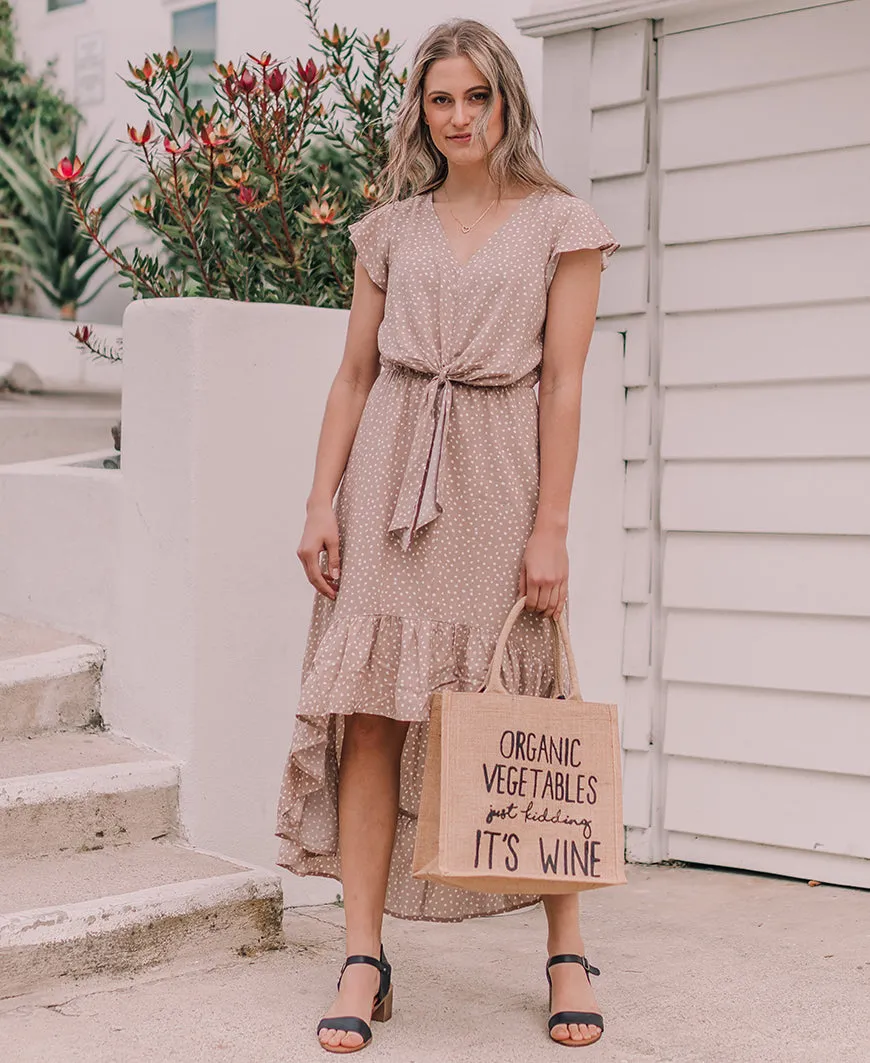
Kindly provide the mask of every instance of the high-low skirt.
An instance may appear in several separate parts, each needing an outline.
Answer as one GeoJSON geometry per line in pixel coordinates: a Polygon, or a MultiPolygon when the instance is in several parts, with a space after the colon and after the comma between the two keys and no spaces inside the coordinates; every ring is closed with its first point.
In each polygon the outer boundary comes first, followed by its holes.
{"type": "MultiPolygon", "coordinates": [[[[354,713],[375,714],[410,723],[402,755],[398,820],[385,911],[401,918],[446,922],[507,911],[537,903],[539,896],[484,894],[413,879],[411,869],[427,741],[428,701],[434,690],[474,691],[482,687],[502,624],[518,595],[522,556],[536,516],[539,476],[537,395],[532,387],[489,387],[455,384],[449,429],[439,473],[440,516],[418,530],[407,552],[390,526],[428,376],[387,364],[369,393],[334,505],[340,534],[341,578],[335,602],[315,591],[303,663],[296,722],[279,796],[276,835],[280,840],[277,864],[298,874],[342,878],[338,846],[337,787],[345,717],[354,713]]],[[[508,691],[547,697],[554,696],[553,627],[549,618],[524,610],[511,630],[504,658],[503,678],[508,691]]]]}

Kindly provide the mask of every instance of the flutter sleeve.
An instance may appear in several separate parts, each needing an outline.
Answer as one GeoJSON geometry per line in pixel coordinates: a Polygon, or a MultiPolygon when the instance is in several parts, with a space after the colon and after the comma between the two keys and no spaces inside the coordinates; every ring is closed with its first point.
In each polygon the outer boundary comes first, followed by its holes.
{"type": "Polygon", "coordinates": [[[388,277],[390,241],[390,222],[393,204],[387,203],[376,207],[348,226],[348,232],[359,259],[374,283],[386,292],[388,277]]]}
{"type": "Polygon", "coordinates": [[[609,256],[620,247],[614,236],[591,205],[578,197],[566,196],[563,208],[559,213],[557,228],[554,238],[548,265],[548,282],[552,277],[558,262],[558,257],[562,252],[583,249],[598,249],[601,253],[601,270],[607,268],[609,256]]]}

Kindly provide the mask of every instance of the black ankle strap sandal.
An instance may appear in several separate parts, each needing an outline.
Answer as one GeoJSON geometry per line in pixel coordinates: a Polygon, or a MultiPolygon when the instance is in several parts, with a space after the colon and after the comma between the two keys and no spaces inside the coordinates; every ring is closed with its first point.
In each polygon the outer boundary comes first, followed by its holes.
{"type": "MultiPolygon", "coordinates": [[[[391,979],[391,969],[381,945],[380,958],[364,955],[350,955],[343,963],[337,985],[340,990],[342,976],[348,966],[356,964],[367,964],[378,969],[380,973],[379,989],[373,1004],[371,1021],[387,1022],[392,1016],[393,989],[391,979]]],[[[355,1016],[337,1016],[322,1019],[317,1028],[318,1040],[321,1030],[327,1029],[359,1033],[364,1041],[356,1047],[338,1046],[330,1046],[319,1042],[323,1049],[333,1053],[342,1054],[357,1051],[367,1046],[372,1041],[372,1032],[368,1023],[362,1019],[355,1016]]]]}
{"type": "MultiPolygon", "coordinates": [[[[565,1011],[552,1014],[548,1022],[548,1030],[554,1042],[569,1047],[581,1047],[595,1043],[600,1039],[601,1034],[592,1039],[584,1041],[562,1040],[552,1037],[552,1030],[559,1025],[577,1024],[597,1026],[603,1034],[604,1026],[603,1017],[600,1013],[565,1011]]],[[[589,963],[585,957],[575,954],[559,954],[548,959],[546,966],[546,974],[550,990],[548,1007],[552,1008],[552,980],[550,974],[551,966],[561,963],[578,963],[584,968],[587,978],[591,983],[590,975],[600,975],[600,970],[589,963]]]]}

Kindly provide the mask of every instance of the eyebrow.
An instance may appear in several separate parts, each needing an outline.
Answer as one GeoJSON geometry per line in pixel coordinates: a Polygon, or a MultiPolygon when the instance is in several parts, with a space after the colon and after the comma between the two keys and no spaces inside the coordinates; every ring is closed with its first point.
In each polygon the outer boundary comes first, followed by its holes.
{"type": "MultiPolygon", "coordinates": [[[[490,91],[490,85],[476,85],[466,90],[466,92],[473,92],[483,90],[490,91]]],[[[439,95],[451,95],[451,93],[441,90],[432,90],[427,93],[428,96],[439,95]]]]}

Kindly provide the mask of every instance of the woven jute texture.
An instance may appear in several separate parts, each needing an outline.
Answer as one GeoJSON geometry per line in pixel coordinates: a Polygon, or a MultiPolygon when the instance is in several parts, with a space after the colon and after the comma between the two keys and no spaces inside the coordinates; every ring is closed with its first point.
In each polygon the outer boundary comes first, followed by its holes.
{"type": "Polygon", "coordinates": [[[617,705],[582,701],[564,612],[553,622],[558,636],[553,640],[557,697],[516,696],[505,689],[501,676],[502,659],[510,629],[526,603],[521,596],[511,609],[498,639],[484,687],[478,692],[442,691],[433,693],[430,704],[428,745],[413,864],[413,876],[484,893],[557,894],[625,883],[620,754],[617,705]],[[570,687],[566,690],[560,645],[568,663],[570,687]]]}

